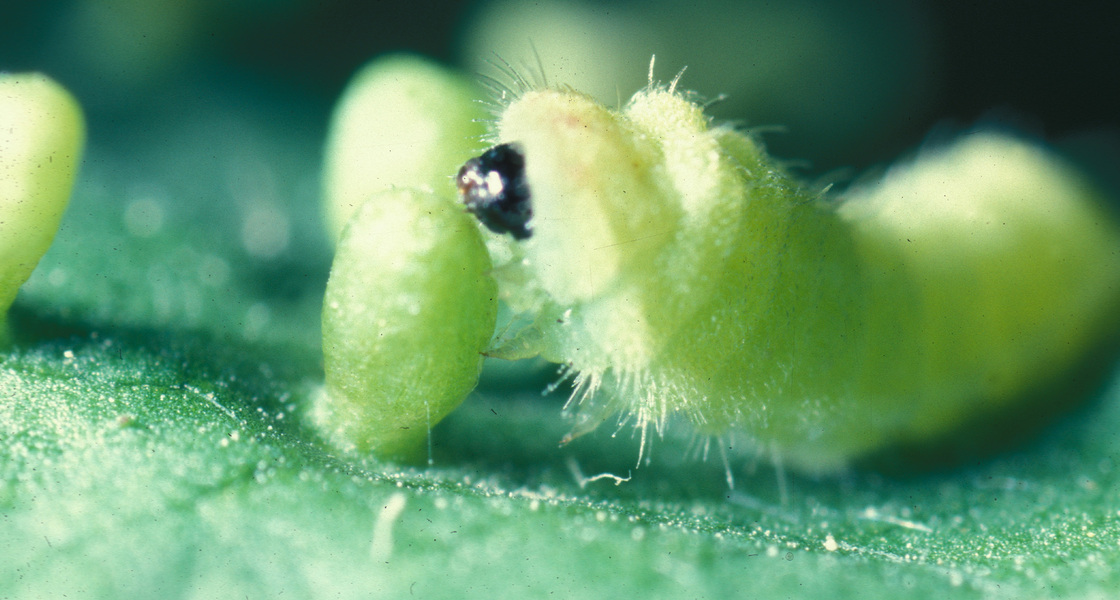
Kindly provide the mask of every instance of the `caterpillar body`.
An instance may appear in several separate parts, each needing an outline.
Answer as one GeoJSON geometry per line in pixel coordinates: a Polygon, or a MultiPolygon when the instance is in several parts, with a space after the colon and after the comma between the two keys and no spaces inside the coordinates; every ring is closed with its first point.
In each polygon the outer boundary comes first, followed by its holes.
{"type": "MultiPolygon", "coordinates": [[[[801,469],[827,472],[885,447],[939,438],[977,417],[1011,410],[1038,386],[1072,371],[1092,353],[1114,342],[1120,325],[1120,229],[1083,176],[1041,147],[1001,134],[981,131],[891,170],[882,180],[836,197],[797,182],[751,137],[732,127],[713,125],[699,104],[672,84],[656,85],[652,82],[616,112],[573,90],[526,86],[500,107],[490,150],[443,172],[460,175],[439,190],[400,180],[393,191],[374,191],[342,235],[323,314],[327,390],[317,409],[319,425],[337,444],[393,455],[424,439],[424,426],[457,406],[475,382],[481,354],[514,359],[539,355],[565,366],[575,381],[576,436],[617,413],[629,415],[645,437],[679,413],[705,435],[743,435],[801,469]],[[424,348],[371,348],[369,340],[389,337],[424,341],[448,360],[423,361],[424,348]],[[494,335],[495,311],[499,297],[521,319],[494,335]],[[480,224],[457,204],[454,184],[480,224]]],[[[336,116],[336,128],[377,127],[336,116]]],[[[345,147],[327,157],[344,163],[345,147]]]]}

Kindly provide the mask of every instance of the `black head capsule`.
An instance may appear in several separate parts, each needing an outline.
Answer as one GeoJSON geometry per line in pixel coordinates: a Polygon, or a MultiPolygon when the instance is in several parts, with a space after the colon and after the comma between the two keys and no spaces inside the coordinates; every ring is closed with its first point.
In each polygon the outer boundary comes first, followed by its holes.
{"type": "Polygon", "coordinates": [[[510,233],[516,240],[528,239],[532,233],[528,223],[532,216],[530,193],[524,170],[524,156],[516,144],[500,144],[487,150],[481,155],[466,162],[457,173],[457,186],[462,200],[468,211],[475,215],[484,226],[496,233],[510,233]]]}

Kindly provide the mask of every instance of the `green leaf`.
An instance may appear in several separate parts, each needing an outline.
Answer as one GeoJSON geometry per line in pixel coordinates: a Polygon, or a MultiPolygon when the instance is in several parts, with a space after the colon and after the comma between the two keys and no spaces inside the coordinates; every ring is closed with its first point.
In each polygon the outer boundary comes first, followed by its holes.
{"type": "Polygon", "coordinates": [[[432,467],[420,469],[335,457],[308,425],[306,407],[321,383],[319,317],[330,254],[315,210],[318,132],[282,128],[293,107],[254,105],[252,114],[220,103],[145,136],[119,135],[119,145],[93,146],[60,234],[12,309],[15,346],[0,361],[0,597],[169,598],[476,598],[512,597],[901,598],[1109,598],[1120,588],[1120,463],[1120,387],[1115,382],[1093,403],[1025,448],[949,472],[892,478],[862,472],[821,479],[798,477],[750,456],[731,456],[732,490],[715,448],[707,461],[697,456],[684,426],[654,444],[652,463],[634,469],[638,441],[603,430],[558,449],[556,443],[571,426],[559,418],[560,400],[535,393],[474,397],[432,432],[432,467]],[[606,472],[631,480],[616,486],[606,472]]]}

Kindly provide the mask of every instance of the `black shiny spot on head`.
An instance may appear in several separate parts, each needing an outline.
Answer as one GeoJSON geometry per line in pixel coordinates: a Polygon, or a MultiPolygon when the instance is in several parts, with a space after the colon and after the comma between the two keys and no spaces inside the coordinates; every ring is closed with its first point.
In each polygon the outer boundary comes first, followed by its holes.
{"type": "Polygon", "coordinates": [[[517,146],[512,144],[500,144],[489,149],[478,157],[468,160],[457,173],[457,185],[461,198],[467,209],[484,225],[493,232],[511,234],[515,239],[522,240],[531,237],[531,228],[527,225],[532,215],[529,190],[524,171],[524,157],[517,146]]]}

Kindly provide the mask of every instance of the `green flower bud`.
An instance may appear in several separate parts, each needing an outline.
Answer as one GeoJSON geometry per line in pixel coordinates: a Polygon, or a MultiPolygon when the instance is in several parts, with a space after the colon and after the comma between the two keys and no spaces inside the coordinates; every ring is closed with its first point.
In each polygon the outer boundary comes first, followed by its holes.
{"type": "Polygon", "coordinates": [[[80,159],[85,133],[84,119],[77,101],[59,85],[41,74],[0,74],[0,316],[6,314],[19,288],[27,279],[52,242],[69,199],[80,159]]]}
{"type": "Polygon", "coordinates": [[[480,148],[479,138],[486,133],[482,120],[490,116],[476,101],[480,93],[469,80],[417,56],[399,55],[374,61],[355,75],[342,96],[332,118],[325,154],[323,185],[325,216],[331,238],[337,240],[352,213],[375,193],[392,188],[412,188],[449,197],[454,195],[454,170],[480,148]]]}
{"type": "Polygon", "coordinates": [[[339,242],[324,301],[323,318],[323,346],[327,387],[315,410],[316,422],[329,440],[340,448],[373,451],[382,457],[415,458],[432,425],[458,406],[477,383],[483,354],[494,330],[497,306],[496,286],[490,276],[490,261],[475,222],[451,200],[415,190],[386,191],[364,204],[348,225],[339,242]]]}

